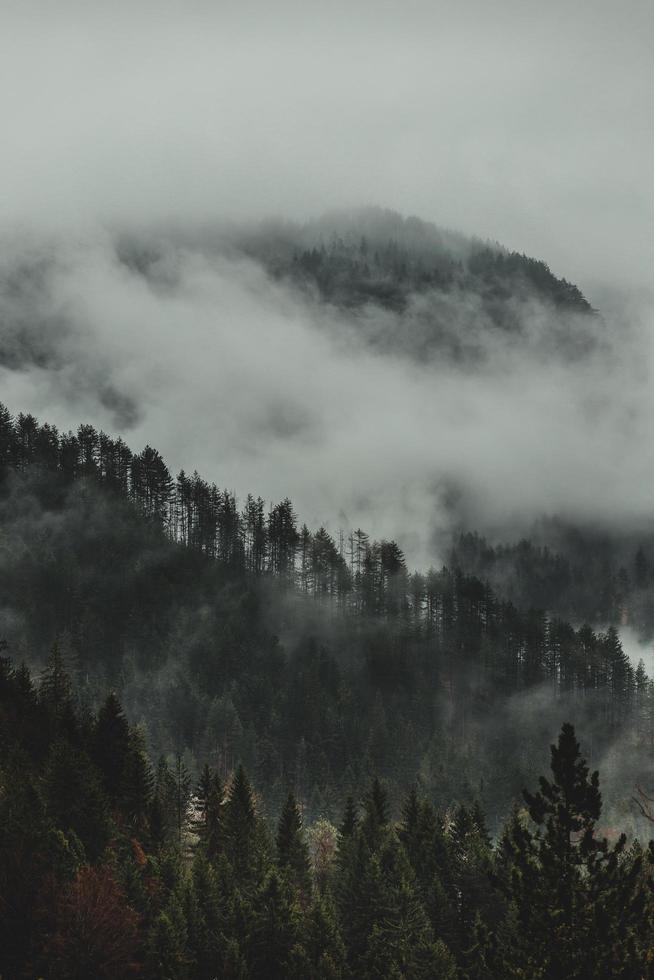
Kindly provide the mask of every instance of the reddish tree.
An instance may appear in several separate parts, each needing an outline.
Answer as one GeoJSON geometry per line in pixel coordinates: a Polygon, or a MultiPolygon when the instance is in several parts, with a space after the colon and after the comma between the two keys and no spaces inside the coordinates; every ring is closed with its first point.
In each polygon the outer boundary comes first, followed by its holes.
{"type": "Polygon", "coordinates": [[[80,870],[73,881],[61,891],[56,905],[52,932],[46,942],[44,950],[49,976],[69,980],[87,980],[91,977],[101,980],[109,980],[117,977],[126,978],[138,975],[139,967],[137,959],[138,939],[138,915],[128,904],[122,891],[108,868],[95,868],[85,867],[80,870]]]}

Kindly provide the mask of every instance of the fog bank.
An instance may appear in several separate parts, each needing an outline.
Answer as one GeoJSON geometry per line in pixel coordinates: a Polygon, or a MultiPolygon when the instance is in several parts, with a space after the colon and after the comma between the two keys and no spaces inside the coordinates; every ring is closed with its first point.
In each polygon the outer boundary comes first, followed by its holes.
{"type": "MultiPolygon", "coordinates": [[[[393,329],[409,329],[414,303],[401,315],[368,306],[357,314],[347,313],[270,277],[254,260],[186,247],[165,249],[147,275],[119,261],[113,237],[99,233],[82,241],[66,238],[16,248],[2,271],[5,283],[0,304],[3,321],[0,393],[12,411],[29,411],[64,428],[87,421],[125,438],[133,446],[156,445],[174,470],[196,468],[206,477],[243,495],[251,491],[273,501],[290,495],[302,520],[332,529],[363,526],[376,536],[396,536],[414,564],[439,560],[442,532],[456,525],[514,535],[541,515],[557,515],[577,522],[650,523],[654,461],[646,451],[654,397],[649,381],[654,353],[646,309],[635,318],[597,322],[604,343],[579,360],[544,355],[539,338],[552,327],[556,314],[534,301],[522,311],[534,328],[523,340],[486,331],[486,356],[477,363],[458,363],[437,354],[421,362],[376,349],[367,342],[366,323],[394,316],[393,329]]],[[[414,301],[429,304],[429,294],[414,301]]]]}

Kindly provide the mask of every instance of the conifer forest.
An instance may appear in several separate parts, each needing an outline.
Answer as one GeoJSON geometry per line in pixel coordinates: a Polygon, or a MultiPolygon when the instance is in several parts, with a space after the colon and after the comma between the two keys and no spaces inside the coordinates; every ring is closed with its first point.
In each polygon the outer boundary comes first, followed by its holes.
{"type": "Polygon", "coordinates": [[[654,7],[647,2],[530,5],[513,0],[365,0],[318,3],[252,0],[0,0],[0,312],[0,980],[654,980],[654,243],[651,183],[654,7]]]}

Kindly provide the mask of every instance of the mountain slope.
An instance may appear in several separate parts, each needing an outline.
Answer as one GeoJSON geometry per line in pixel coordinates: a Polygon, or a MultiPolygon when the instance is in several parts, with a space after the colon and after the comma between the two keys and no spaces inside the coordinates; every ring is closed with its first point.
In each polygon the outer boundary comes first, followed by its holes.
{"type": "Polygon", "coordinates": [[[153,753],[183,751],[194,768],[208,759],[225,773],[241,758],[276,807],[289,772],[310,813],[334,813],[353,784],[382,773],[395,801],[418,774],[435,801],[481,798],[490,813],[499,815],[542,757],[523,751],[532,742],[544,745],[565,717],[572,717],[592,733],[595,753],[607,752],[618,738],[624,747],[622,771],[608,774],[609,796],[634,782],[646,761],[654,711],[654,690],[643,669],[633,670],[613,629],[598,634],[586,626],[577,630],[536,610],[520,610],[498,597],[483,581],[450,569],[410,575],[398,547],[355,531],[341,550],[324,530],[299,527],[289,500],[266,511],[252,496],[243,506],[197,477],[172,480],[160,455],[150,448],[138,454],[87,425],[64,436],[26,415],[14,419],[2,412],[0,524],[1,627],[13,658],[39,665],[57,641],[75,673],[83,700],[98,703],[109,685],[118,689],[133,721],[144,721],[153,753]]]}

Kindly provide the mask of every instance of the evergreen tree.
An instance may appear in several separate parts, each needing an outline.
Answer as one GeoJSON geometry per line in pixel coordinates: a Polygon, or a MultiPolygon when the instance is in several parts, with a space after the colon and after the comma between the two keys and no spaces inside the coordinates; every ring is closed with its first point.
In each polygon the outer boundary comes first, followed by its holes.
{"type": "Polygon", "coordinates": [[[304,837],[301,814],[292,790],[288,795],[281,813],[276,836],[277,858],[280,869],[287,874],[289,878],[302,894],[306,896],[310,893],[311,886],[310,865],[307,844],[304,837]]]}
{"type": "Polygon", "coordinates": [[[637,550],[634,561],[634,574],[636,587],[641,590],[647,588],[649,581],[649,565],[644,551],[641,545],[637,550]]]}
{"type": "Polygon", "coordinates": [[[51,709],[56,717],[60,717],[70,705],[72,697],[72,682],[64,661],[59,644],[55,642],[41,675],[41,681],[39,691],[41,698],[51,709]]]}
{"type": "Polygon", "coordinates": [[[339,980],[346,975],[346,951],[333,909],[324,898],[315,897],[305,926],[304,941],[309,968],[306,980],[339,980]]]}
{"type": "Polygon", "coordinates": [[[256,872],[257,860],[256,850],[257,844],[257,823],[252,789],[248,778],[242,765],[239,765],[233,776],[228,792],[224,815],[225,851],[233,867],[238,880],[243,888],[253,884],[256,872]]]}
{"type": "Polygon", "coordinates": [[[189,948],[193,955],[194,967],[193,973],[197,980],[209,980],[217,974],[223,951],[223,932],[227,925],[225,911],[221,906],[220,891],[217,874],[205,855],[200,850],[195,856],[192,869],[192,879],[186,893],[187,921],[189,948]]]}
{"type": "Polygon", "coordinates": [[[348,840],[353,838],[358,826],[358,820],[357,809],[352,796],[348,796],[346,800],[345,808],[341,824],[339,830],[340,836],[342,840],[348,840]]]}
{"type": "Polygon", "coordinates": [[[219,776],[206,764],[202,771],[196,793],[196,802],[198,814],[194,822],[201,846],[210,861],[215,861],[223,846],[223,803],[224,791],[219,776]]]}
{"type": "Polygon", "coordinates": [[[456,938],[448,936],[451,947],[459,956],[468,948],[477,920],[481,919],[482,923],[493,923],[497,903],[491,887],[491,850],[482,813],[479,808],[460,805],[456,811],[450,834],[451,838],[451,861],[453,893],[455,900],[457,925],[456,938]]]}
{"type": "Polygon", "coordinates": [[[92,765],[86,754],[73,748],[64,740],[60,740],[53,745],[46,763],[45,776],[45,788],[48,811],[55,827],[66,833],[72,830],[82,842],[90,860],[96,860],[104,850],[110,839],[112,828],[107,799],[102,790],[96,769],[92,765]]]}
{"type": "Polygon", "coordinates": [[[159,913],[152,926],[148,938],[146,972],[150,980],[186,980],[189,976],[189,956],[187,950],[187,931],[185,917],[181,907],[173,894],[169,900],[166,908],[159,913]]]}
{"type": "Polygon", "coordinates": [[[180,754],[178,753],[175,760],[174,780],[175,786],[175,812],[178,844],[182,842],[182,835],[186,822],[191,792],[191,778],[180,754]]]}
{"type": "Polygon", "coordinates": [[[253,906],[248,947],[248,958],[252,980],[285,980],[289,975],[295,947],[301,943],[301,918],[292,887],[273,869],[257,891],[253,906]]]}
{"type": "Polygon", "coordinates": [[[154,844],[160,847],[175,835],[178,830],[178,786],[174,775],[171,771],[163,755],[159,760],[155,774],[153,798],[149,810],[150,834],[154,844]]]}
{"type": "Polygon", "coordinates": [[[420,800],[414,786],[403,805],[402,821],[398,829],[398,836],[403,845],[415,877],[415,883],[424,908],[428,915],[435,935],[445,940],[448,945],[455,945],[458,937],[458,912],[460,897],[456,883],[455,863],[452,842],[446,835],[432,804],[426,800],[420,800]]]}
{"type": "Polygon", "coordinates": [[[15,462],[17,453],[16,436],[13,419],[9,411],[5,405],[0,402],[0,478],[4,477],[11,467],[15,462]]]}
{"type": "Polygon", "coordinates": [[[558,977],[581,978],[605,976],[631,977],[640,975],[638,940],[645,927],[643,914],[644,896],[638,885],[639,861],[628,865],[623,861],[624,835],[612,849],[594,830],[602,808],[597,771],[590,774],[571,725],[566,723],[551,750],[552,782],[542,776],[538,793],[523,793],[535,831],[514,822],[510,838],[506,839],[510,856],[510,884],[507,897],[515,912],[515,924],[506,956],[507,977],[539,976],[553,980],[558,977]],[[621,908],[620,915],[607,913],[615,894],[620,894],[621,908]]]}
{"type": "Polygon", "coordinates": [[[100,771],[104,788],[110,800],[115,804],[124,788],[124,780],[130,747],[130,736],[128,723],[119,701],[114,692],[111,692],[99,710],[95,726],[93,742],[93,758],[100,771]]]}
{"type": "Polygon", "coordinates": [[[132,831],[139,835],[146,834],[148,827],[148,815],[151,806],[154,788],[154,781],[152,771],[147,756],[146,747],[142,733],[137,729],[132,729],[129,733],[127,754],[122,779],[122,791],[120,805],[123,812],[132,831]]]}
{"type": "Polygon", "coordinates": [[[386,791],[376,776],[373,781],[369,792],[364,799],[364,815],[361,827],[361,832],[373,851],[380,844],[383,832],[388,820],[388,804],[386,791]]]}

